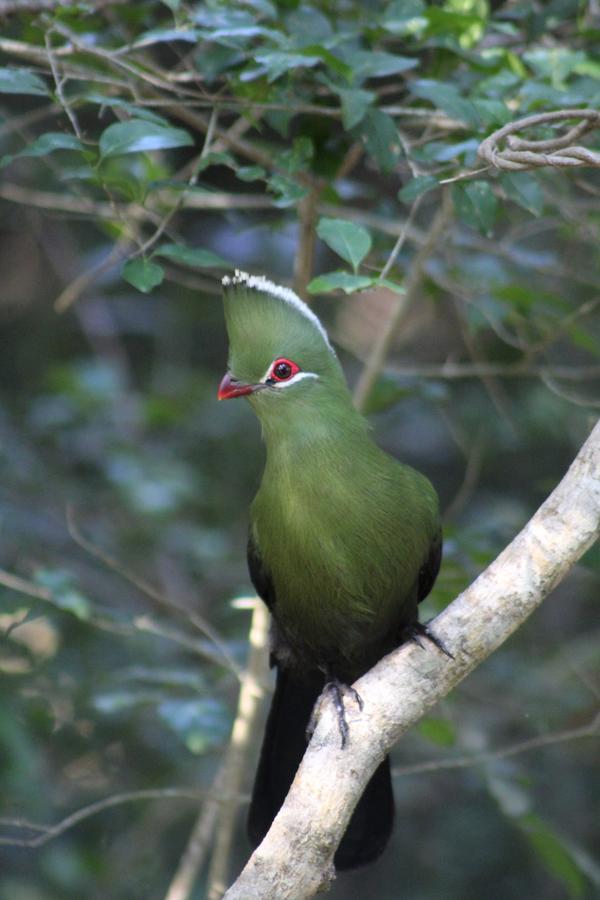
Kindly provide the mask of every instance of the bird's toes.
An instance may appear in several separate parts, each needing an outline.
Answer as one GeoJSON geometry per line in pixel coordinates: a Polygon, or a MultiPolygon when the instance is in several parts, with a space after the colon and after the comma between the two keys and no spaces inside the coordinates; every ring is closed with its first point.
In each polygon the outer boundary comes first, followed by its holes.
{"type": "Polygon", "coordinates": [[[453,655],[448,649],[443,641],[435,635],[428,625],[416,621],[404,627],[401,632],[401,643],[411,641],[417,644],[420,648],[425,649],[425,646],[421,638],[425,638],[432,643],[443,653],[451,659],[455,659],[453,655]]]}

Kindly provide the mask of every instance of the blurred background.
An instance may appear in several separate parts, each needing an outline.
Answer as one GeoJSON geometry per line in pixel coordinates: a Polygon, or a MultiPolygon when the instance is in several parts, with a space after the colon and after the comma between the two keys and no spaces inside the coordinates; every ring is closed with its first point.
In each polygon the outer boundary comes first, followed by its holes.
{"type": "MultiPolygon", "coordinates": [[[[320,3],[311,8],[293,3],[171,3],[3,5],[0,21],[0,714],[0,899],[21,900],[164,898],[225,756],[247,655],[253,596],[244,561],[248,510],[264,465],[259,426],[246,402],[217,404],[215,392],[228,358],[218,281],[236,266],[296,286],[328,325],[352,385],[359,384],[384,334],[390,349],[362,393],[378,443],[434,481],[445,514],[443,570],[421,618],[431,618],[497,556],[558,482],[597,418],[600,366],[598,171],[591,169],[483,175],[441,187],[439,182],[475,169],[478,140],[511,117],[565,105],[592,105],[600,96],[595,3],[320,3]],[[345,256],[331,236],[331,219],[351,223],[357,250],[345,256]]],[[[397,821],[393,842],[375,867],[338,877],[331,898],[592,898],[599,890],[597,726],[599,552],[595,546],[527,623],[394,750],[397,821]]],[[[263,728],[255,722],[245,757],[227,878],[231,880],[250,854],[242,823],[263,728]]],[[[208,897],[214,821],[194,888],[179,899],[208,897]]]]}

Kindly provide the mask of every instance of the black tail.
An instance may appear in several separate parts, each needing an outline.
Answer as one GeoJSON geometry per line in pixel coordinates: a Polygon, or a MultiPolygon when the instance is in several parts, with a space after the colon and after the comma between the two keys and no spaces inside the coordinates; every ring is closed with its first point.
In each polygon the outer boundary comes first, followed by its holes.
{"type": "MultiPolygon", "coordinates": [[[[287,794],[306,748],[305,732],[313,707],[323,687],[322,675],[306,681],[295,680],[289,673],[278,669],[276,687],[269,714],[248,815],[248,834],[254,847],[262,841],[287,794]]],[[[353,814],[334,859],[336,869],[347,869],[365,865],[378,857],[385,847],[393,828],[394,806],[389,759],[387,757],[373,775],[353,814]]]]}

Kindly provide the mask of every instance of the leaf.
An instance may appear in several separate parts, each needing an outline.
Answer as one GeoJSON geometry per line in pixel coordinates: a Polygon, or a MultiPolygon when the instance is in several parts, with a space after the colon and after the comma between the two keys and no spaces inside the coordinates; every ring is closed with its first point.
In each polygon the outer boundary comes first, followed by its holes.
{"type": "Polygon", "coordinates": [[[419,197],[439,186],[437,179],[432,176],[426,175],[421,175],[415,177],[404,186],[398,193],[398,198],[407,203],[411,203],[419,197]]]}
{"type": "Polygon", "coordinates": [[[487,236],[491,236],[496,215],[498,204],[490,186],[486,181],[478,180],[464,183],[459,183],[452,185],[452,198],[458,216],[462,222],[475,228],[487,236]]]}
{"type": "Polygon", "coordinates": [[[543,212],[545,204],[543,193],[535,175],[527,172],[514,172],[512,173],[503,173],[499,180],[508,198],[535,216],[539,216],[543,212]]]}
{"type": "Polygon", "coordinates": [[[419,63],[416,59],[379,51],[354,51],[351,55],[353,72],[355,79],[362,79],[384,77],[401,73],[416,67],[419,63]]]}
{"type": "Polygon", "coordinates": [[[150,121],[139,119],[132,119],[128,122],[111,124],[101,135],[99,145],[101,156],[105,158],[130,153],[172,148],[193,145],[193,138],[188,132],[182,129],[162,126],[150,121]]]}
{"type": "Polygon", "coordinates": [[[80,140],[73,135],[59,132],[57,133],[49,132],[44,134],[16,154],[11,154],[3,157],[0,161],[0,167],[4,167],[17,158],[26,157],[37,157],[44,156],[58,150],[70,150],[83,151],[84,147],[80,140]]]}
{"type": "Polygon", "coordinates": [[[371,237],[368,231],[363,227],[342,219],[321,218],[317,227],[317,234],[332,250],[352,265],[355,273],[358,267],[371,248],[371,237]]]}
{"type": "Polygon", "coordinates": [[[369,109],[357,128],[357,132],[364,142],[367,152],[377,163],[382,172],[391,172],[400,160],[402,154],[402,150],[394,120],[390,116],[378,109],[369,109]]]}
{"type": "Polygon", "coordinates": [[[184,742],[190,752],[196,754],[202,753],[214,746],[219,746],[226,737],[230,726],[230,722],[225,706],[212,698],[188,700],[187,699],[167,700],[159,704],[157,711],[159,716],[184,742]]]}
{"type": "Polygon", "coordinates": [[[429,79],[418,79],[409,82],[409,88],[412,94],[420,98],[428,100],[437,108],[442,110],[450,116],[463,122],[470,127],[477,129],[481,126],[479,114],[474,104],[461,96],[457,89],[453,86],[437,80],[429,79]]]}
{"type": "Polygon", "coordinates": [[[276,196],[273,202],[276,207],[285,208],[297,204],[308,192],[308,188],[300,184],[292,178],[282,174],[275,174],[269,178],[267,183],[268,187],[276,196]]]}
{"type": "Polygon", "coordinates": [[[192,248],[176,243],[170,243],[162,246],[154,252],[153,257],[160,257],[169,259],[186,266],[193,268],[223,268],[230,269],[232,265],[221,257],[209,250],[201,248],[192,248]]]}
{"type": "Polygon", "coordinates": [[[343,271],[336,271],[321,275],[315,278],[308,284],[307,289],[310,294],[329,293],[339,289],[348,294],[371,287],[373,283],[373,279],[365,276],[356,275],[343,271]]]}
{"type": "Polygon", "coordinates": [[[376,95],[372,92],[358,89],[338,89],[337,90],[341,100],[342,116],[343,125],[346,130],[350,130],[361,121],[369,108],[373,103],[376,95]]]}
{"type": "Polygon", "coordinates": [[[159,43],[178,41],[190,43],[197,43],[199,35],[198,31],[190,28],[158,28],[142,33],[131,46],[134,49],[153,45],[159,43]]]}
{"type": "Polygon", "coordinates": [[[61,570],[50,570],[42,569],[35,572],[35,582],[50,591],[52,604],[64,611],[68,612],[82,620],[89,620],[92,610],[89,600],[73,586],[73,576],[68,572],[61,570]]]}
{"type": "Polygon", "coordinates": [[[252,181],[264,179],[266,175],[266,170],[257,165],[250,165],[248,166],[241,166],[235,170],[237,177],[244,182],[252,182],[252,181]]]}
{"type": "Polygon", "coordinates": [[[170,123],[167,119],[153,111],[144,107],[140,107],[122,98],[107,95],[97,92],[81,94],[81,99],[94,104],[98,104],[104,107],[123,109],[128,112],[133,119],[141,119],[154,122],[165,127],[170,127],[170,123]]]}
{"type": "Polygon", "coordinates": [[[147,293],[162,282],[165,274],[163,268],[159,265],[141,257],[138,257],[126,262],[121,271],[122,277],[129,283],[143,293],[147,293]]]}
{"type": "Polygon", "coordinates": [[[396,35],[402,35],[415,30],[415,25],[420,24],[426,24],[426,20],[422,18],[426,8],[423,0],[394,0],[388,6],[384,13],[380,24],[387,31],[396,35]]]}
{"type": "Polygon", "coordinates": [[[563,884],[571,898],[576,898],[584,896],[587,888],[587,881],[573,856],[558,835],[537,815],[530,813],[520,821],[524,832],[531,844],[542,860],[548,871],[563,884]]]}
{"type": "Polygon", "coordinates": [[[435,744],[446,747],[453,746],[456,740],[455,730],[452,724],[448,720],[430,716],[422,720],[417,727],[420,734],[425,738],[435,744]]]}
{"type": "Polygon", "coordinates": [[[9,94],[24,94],[45,96],[49,93],[45,83],[41,78],[29,70],[10,67],[0,67],[0,93],[9,94]]]}

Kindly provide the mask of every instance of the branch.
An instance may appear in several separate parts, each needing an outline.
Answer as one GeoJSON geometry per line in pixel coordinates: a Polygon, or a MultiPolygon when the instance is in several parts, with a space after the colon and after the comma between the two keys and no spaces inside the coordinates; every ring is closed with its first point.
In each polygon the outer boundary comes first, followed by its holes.
{"type": "Polygon", "coordinates": [[[364,701],[363,712],[355,711],[350,722],[350,748],[340,749],[336,718],[329,705],[325,705],[312,740],[284,804],[264,840],[226,896],[227,900],[278,900],[310,898],[333,879],[332,859],[353,809],[375,769],[401,735],[508,638],[541,603],[597,538],[600,531],[600,421],[578,454],[564,478],[515,539],[484,572],[435,619],[434,628],[455,656],[451,661],[434,649],[407,644],[386,657],[354,685],[364,701]]]}
{"type": "Polygon", "coordinates": [[[517,171],[546,166],[551,166],[563,168],[585,166],[600,167],[600,154],[573,142],[589,131],[600,127],[600,111],[589,109],[564,109],[524,117],[508,124],[494,132],[479,145],[478,155],[496,168],[512,171],[517,171]],[[566,134],[543,140],[528,140],[516,137],[516,133],[533,126],[550,123],[562,122],[579,118],[578,124],[572,126],[566,134]],[[505,138],[507,147],[502,149],[498,146],[505,138]]]}

